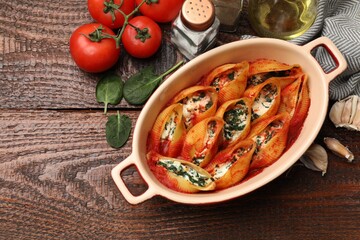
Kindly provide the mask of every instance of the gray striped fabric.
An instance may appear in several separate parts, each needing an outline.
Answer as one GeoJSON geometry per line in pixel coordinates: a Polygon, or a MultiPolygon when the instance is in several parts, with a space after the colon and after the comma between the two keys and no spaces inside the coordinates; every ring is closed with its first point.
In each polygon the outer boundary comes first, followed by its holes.
{"type": "MultiPolygon", "coordinates": [[[[330,83],[329,95],[330,99],[338,100],[350,95],[355,94],[360,96],[360,0],[318,0],[318,15],[312,27],[302,35],[290,41],[296,44],[301,45],[306,43],[320,36],[325,36],[331,39],[347,60],[348,66],[347,70],[330,83]]],[[[331,59],[324,49],[318,48],[315,56],[325,71],[331,70],[334,67],[331,59]]],[[[244,1],[244,12],[247,12],[247,0],[244,1]]],[[[244,35],[240,38],[245,39],[250,38],[255,36],[244,35]]]]}

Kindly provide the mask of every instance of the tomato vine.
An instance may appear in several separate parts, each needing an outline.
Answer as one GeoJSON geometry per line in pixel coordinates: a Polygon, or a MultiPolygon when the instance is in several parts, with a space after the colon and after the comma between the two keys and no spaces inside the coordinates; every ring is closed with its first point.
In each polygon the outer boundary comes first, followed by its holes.
{"type": "Polygon", "coordinates": [[[103,11],[106,13],[110,13],[112,16],[114,22],[116,17],[115,15],[115,11],[117,11],[123,15],[124,19],[124,24],[119,30],[116,36],[111,35],[103,33],[102,32],[101,26],[97,29],[95,29],[93,33],[89,34],[90,35],[96,35],[97,38],[87,37],[92,41],[100,41],[101,39],[108,38],[114,39],[116,43],[116,47],[119,48],[121,43],[121,39],[125,29],[127,25],[128,25],[134,28],[142,37],[141,36],[141,41],[144,41],[151,36],[143,34],[147,32],[146,28],[140,29],[130,24],[129,23],[129,19],[139,12],[140,7],[145,3],[156,3],[159,1],[157,0],[142,0],[142,2],[136,6],[134,10],[130,13],[126,14],[120,9],[123,2],[122,0],[120,5],[115,4],[113,0],[108,0],[110,1],[104,1],[104,7],[103,11]]]}

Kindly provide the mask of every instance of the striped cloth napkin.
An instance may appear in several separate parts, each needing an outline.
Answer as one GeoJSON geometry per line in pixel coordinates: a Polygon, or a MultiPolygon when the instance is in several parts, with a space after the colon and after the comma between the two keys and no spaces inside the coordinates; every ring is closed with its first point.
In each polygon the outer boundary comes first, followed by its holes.
{"type": "MultiPolygon", "coordinates": [[[[329,97],[333,100],[339,100],[351,95],[355,94],[360,96],[360,0],[318,0],[318,15],[313,25],[302,35],[290,41],[296,44],[301,45],[306,43],[320,36],[325,36],[331,39],[343,55],[348,63],[348,68],[339,76],[330,82],[329,97]]],[[[315,56],[325,71],[331,70],[334,66],[329,55],[325,53],[325,49],[319,48],[318,49],[315,56]]],[[[252,0],[244,0],[244,11],[247,11],[247,2],[252,0]]],[[[242,36],[242,40],[251,36],[242,36]]]]}

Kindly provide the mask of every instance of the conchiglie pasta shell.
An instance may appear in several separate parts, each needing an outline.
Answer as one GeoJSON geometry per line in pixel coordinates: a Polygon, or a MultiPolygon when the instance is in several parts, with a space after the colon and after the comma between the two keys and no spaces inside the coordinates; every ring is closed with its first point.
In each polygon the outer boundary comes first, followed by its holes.
{"type": "Polygon", "coordinates": [[[200,167],[190,162],[179,159],[173,158],[165,157],[151,150],[147,155],[148,162],[151,169],[155,176],[162,184],[171,189],[177,191],[187,193],[193,193],[201,191],[209,191],[214,190],[216,186],[215,182],[211,180],[211,175],[207,171],[200,167]],[[206,177],[207,181],[205,186],[199,186],[185,179],[182,175],[178,175],[175,173],[169,170],[160,164],[158,163],[162,160],[169,160],[175,162],[180,165],[184,166],[187,168],[192,168],[198,173],[206,177]]]}
{"type": "Polygon", "coordinates": [[[238,143],[219,152],[209,164],[205,169],[212,175],[215,180],[216,185],[216,189],[222,189],[227,188],[236,184],[240,182],[248,173],[251,160],[256,147],[256,144],[252,140],[248,139],[247,140],[239,141],[238,143]],[[226,171],[222,176],[217,177],[216,171],[222,166],[226,166],[227,164],[231,164],[231,165],[226,171]],[[238,157],[237,151],[241,150],[245,149],[244,153],[238,157]],[[234,162],[234,158],[237,160],[234,162]]]}
{"type": "Polygon", "coordinates": [[[299,75],[288,76],[284,77],[272,77],[267,80],[271,80],[269,79],[273,80],[278,81],[282,90],[286,87],[292,83],[297,79],[302,76],[300,75],[300,73],[299,75]]]}
{"type": "Polygon", "coordinates": [[[221,133],[224,123],[222,119],[218,117],[210,117],[201,121],[195,125],[190,129],[186,135],[181,154],[182,158],[193,163],[202,167],[206,166],[218,150],[219,140],[221,137],[221,133]]]}
{"type": "Polygon", "coordinates": [[[202,85],[208,86],[212,86],[218,91],[219,101],[219,105],[220,105],[227,101],[239,98],[242,96],[246,88],[249,69],[249,65],[247,61],[243,61],[243,62],[235,64],[228,64],[222,65],[218,67],[211,71],[208,75],[204,77],[202,81],[202,85]],[[219,84],[214,82],[218,80],[222,83],[219,84]],[[231,80],[230,76],[233,78],[231,80]]]}
{"type": "MultiPolygon", "coordinates": [[[[238,141],[243,139],[247,136],[250,131],[251,115],[251,110],[252,100],[248,98],[241,98],[239,99],[231,100],[226,102],[219,107],[216,113],[216,116],[221,117],[225,122],[222,134],[222,138],[221,147],[225,147],[234,144],[238,141]],[[235,124],[230,124],[235,120],[231,119],[227,119],[227,112],[235,110],[235,109],[239,109],[244,111],[244,115],[245,119],[240,122],[236,121],[235,124]],[[229,138],[229,133],[236,137],[229,138]],[[241,130],[236,128],[242,127],[241,125],[245,126],[241,130]]],[[[242,120],[240,115],[240,119],[238,120],[242,120]]]]}
{"type": "Polygon", "coordinates": [[[176,95],[170,102],[170,104],[177,103],[183,103],[183,117],[184,115],[186,129],[188,130],[194,125],[204,119],[209,117],[214,116],[217,108],[218,99],[218,95],[215,89],[209,86],[194,86],[185,89],[176,95]],[[204,101],[197,101],[195,102],[190,99],[198,98],[199,94],[205,94],[204,101]],[[207,103],[211,102],[207,108],[206,109],[207,103]],[[210,100],[207,102],[205,100],[210,100]]]}
{"type": "Polygon", "coordinates": [[[290,124],[288,136],[288,142],[287,147],[290,147],[297,138],[301,131],[303,126],[303,124],[308,114],[308,111],[311,103],[308,85],[308,80],[307,75],[303,75],[302,80],[302,82],[298,96],[298,100],[293,114],[291,119],[290,124]]]}
{"type": "MultiPolygon", "coordinates": [[[[277,112],[279,108],[281,100],[281,87],[279,81],[276,79],[269,79],[264,82],[258,85],[257,85],[247,92],[244,96],[252,99],[252,124],[256,124],[258,122],[262,121],[262,120],[275,115],[277,112]],[[263,91],[267,86],[271,86],[271,89],[275,89],[273,97],[274,98],[268,109],[265,111],[260,111],[259,108],[263,106],[263,99],[259,96],[263,96],[263,91]],[[260,97],[259,101],[255,100],[260,97]],[[255,119],[254,116],[258,116],[255,119]]],[[[265,98],[265,102],[267,102],[266,100],[265,98]]]]}
{"type": "Polygon", "coordinates": [[[250,165],[250,170],[261,168],[271,165],[274,162],[281,156],[286,147],[287,141],[290,122],[290,117],[288,113],[282,113],[277,115],[276,115],[259,122],[253,126],[249,135],[248,138],[256,142],[257,148],[253,156],[252,161],[250,165]],[[271,138],[264,144],[258,144],[265,141],[265,137],[269,135],[267,132],[272,131],[272,127],[276,128],[275,129],[271,138]],[[283,125],[280,127],[275,127],[279,125],[280,122],[283,125]]]}
{"type": "Polygon", "coordinates": [[[265,59],[261,59],[250,63],[249,75],[247,84],[249,88],[257,85],[273,77],[278,78],[281,83],[282,88],[283,86],[288,84],[297,76],[303,74],[302,68],[298,65],[290,65],[278,62],[274,60],[265,59]]]}
{"type": "Polygon", "coordinates": [[[295,66],[299,66],[297,65],[290,65],[276,61],[277,60],[265,59],[258,59],[258,60],[251,62],[250,63],[249,71],[249,75],[253,75],[261,73],[272,72],[284,71],[292,69],[295,66]]]}
{"type": "Polygon", "coordinates": [[[152,129],[149,134],[148,143],[148,149],[156,151],[165,156],[172,157],[177,157],[181,152],[181,150],[186,133],[183,116],[183,107],[181,103],[177,103],[169,106],[162,111],[158,116],[154,124],[152,129]],[[175,130],[168,130],[172,127],[175,130]],[[173,135],[169,133],[173,131],[173,135]]]}
{"type": "Polygon", "coordinates": [[[302,81],[301,78],[299,78],[291,84],[284,88],[282,92],[281,93],[281,102],[279,108],[279,113],[285,112],[289,113],[291,117],[294,115],[295,109],[298,102],[299,94],[302,81]]]}

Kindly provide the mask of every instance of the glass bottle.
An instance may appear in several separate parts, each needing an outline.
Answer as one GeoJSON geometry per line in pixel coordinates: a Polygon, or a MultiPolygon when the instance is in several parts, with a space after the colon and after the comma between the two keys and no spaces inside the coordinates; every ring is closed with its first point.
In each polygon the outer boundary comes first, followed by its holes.
{"type": "Polygon", "coordinates": [[[171,42],[175,44],[179,50],[186,58],[190,60],[213,47],[216,41],[216,37],[219,31],[220,22],[215,15],[215,9],[213,3],[208,0],[186,0],[184,3],[178,16],[172,23],[171,36],[171,42]]]}
{"type": "Polygon", "coordinates": [[[278,38],[288,40],[299,36],[305,32],[313,23],[317,14],[317,0],[249,0],[249,6],[248,10],[249,20],[253,29],[261,36],[278,38]]]}
{"type": "Polygon", "coordinates": [[[227,32],[235,32],[237,29],[239,25],[240,15],[242,10],[243,4],[243,0],[212,0],[213,4],[214,2],[216,16],[217,16],[220,22],[220,31],[227,32]]]}

